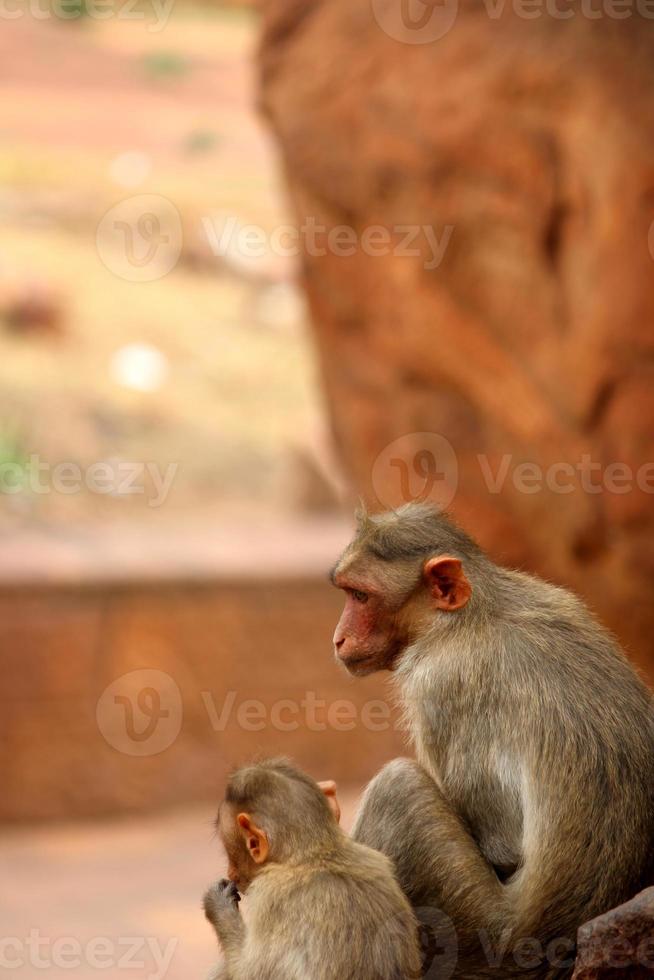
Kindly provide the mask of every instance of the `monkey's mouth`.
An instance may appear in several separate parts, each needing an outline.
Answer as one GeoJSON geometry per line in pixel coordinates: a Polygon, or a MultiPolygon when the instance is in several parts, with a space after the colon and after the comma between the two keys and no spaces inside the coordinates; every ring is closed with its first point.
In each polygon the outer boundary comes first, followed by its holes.
{"type": "Polygon", "coordinates": [[[376,654],[368,654],[360,656],[347,657],[343,657],[336,653],[336,660],[351,673],[360,674],[358,673],[373,671],[376,669],[376,654]]]}

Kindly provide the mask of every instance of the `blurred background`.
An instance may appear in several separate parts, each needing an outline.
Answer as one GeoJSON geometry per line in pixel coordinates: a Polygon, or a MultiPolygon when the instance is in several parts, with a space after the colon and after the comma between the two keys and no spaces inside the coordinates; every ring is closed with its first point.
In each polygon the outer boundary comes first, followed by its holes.
{"type": "Polygon", "coordinates": [[[361,787],[384,761],[407,750],[388,680],[351,681],[332,662],[331,636],[341,605],[326,576],[349,534],[357,500],[381,510],[418,498],[444,505],[499,559],[578,590],[616,633],[643,674],[653,677],[654,281],[654,10],[647,3],[460,0],[286,0],[198,5],[180,0],[6,0],[0,4],[0,648],[4,679],[0,691],[0,973],[8,976],[182,978],[205,975],[217,952],[199,908],[203,890],[223,869],[211,821],[229,767],[257,755],[287,752],[316,777],[340,782],[347,826],[361,787]]]}

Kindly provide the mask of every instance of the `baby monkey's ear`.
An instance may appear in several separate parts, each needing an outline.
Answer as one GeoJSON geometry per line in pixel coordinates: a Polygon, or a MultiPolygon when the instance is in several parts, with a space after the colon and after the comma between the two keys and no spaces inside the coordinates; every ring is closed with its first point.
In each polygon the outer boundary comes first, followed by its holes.
{"type": "Polygon", "coordinates": [[[237,817],[237,823],[244,840],[249,853],[253,861],[257,864],[263,864],[267,860],[269,852],[269,843],[267,835],[264,830],[256,826],[249,815],[245,813],[240,813],[237,817]]]}
{"type": "Polygon", "coordinates": [[[324,794],[337,822],[340,823],[341,813],[340,805],[337,796],[337,784],[331,780],[318,782],[318,785],[324,794]]]}

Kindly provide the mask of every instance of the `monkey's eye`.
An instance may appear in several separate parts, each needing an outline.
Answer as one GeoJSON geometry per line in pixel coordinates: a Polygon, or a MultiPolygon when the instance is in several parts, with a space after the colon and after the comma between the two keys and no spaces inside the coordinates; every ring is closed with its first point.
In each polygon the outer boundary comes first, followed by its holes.
{"type": "Polygon", "coordinates": [[[358,590],[352,590],[351,593],[352,597],[358,602],[364,603],[368,601],[368,594],[362,591],[358,590]]]}

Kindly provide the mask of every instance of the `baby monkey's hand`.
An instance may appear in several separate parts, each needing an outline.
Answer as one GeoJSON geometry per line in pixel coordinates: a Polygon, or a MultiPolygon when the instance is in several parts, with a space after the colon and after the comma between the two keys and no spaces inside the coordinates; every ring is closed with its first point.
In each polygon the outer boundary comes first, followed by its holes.
{"type": "Polygon", "coordinates": [[[236,884],[228,879],[224,878],[212,884],[204,896],[203,905],[205,914],[210,923],[215,924],[218,918],[226,913],[238,912],[238,904],[241,900],[236,884]]]}

